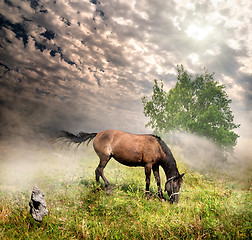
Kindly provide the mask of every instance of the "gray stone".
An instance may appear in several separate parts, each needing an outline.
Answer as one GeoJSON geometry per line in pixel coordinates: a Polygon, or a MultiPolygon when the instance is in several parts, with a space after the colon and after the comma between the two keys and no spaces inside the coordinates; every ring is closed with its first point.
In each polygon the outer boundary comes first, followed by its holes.
{"type": "Polygon", "coordinates": [[[29,203],[30,208],[30,212],[33,218],[38,221],[42,221],[43,217],[47,215],[48,213],[48,211],[45,200],[44,195],[40,189],[36,186],[35,185],[32,191],[31,198],[31,199],[29,203]]]}

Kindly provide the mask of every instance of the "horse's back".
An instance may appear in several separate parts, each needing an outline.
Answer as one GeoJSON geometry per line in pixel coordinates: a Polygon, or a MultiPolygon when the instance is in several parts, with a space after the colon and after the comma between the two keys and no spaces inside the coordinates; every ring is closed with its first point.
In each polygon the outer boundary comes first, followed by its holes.
{"type": "Polygon", "coordinates": [[[105,155],[114,157],[117,161],[123,164],[131,166],[137,166],[144,165],[149,162],[155,159],[159,158],[160,152],[160,146],[157,141],[155,137],[150,135],[143,135],[133,134],[125,132],[114,130],[106,130],[97,134],[97,135],[94,141],[94,148],[97,153],[100,157],[105,155]]]}
{"type": "Polygon", "coordinates": [[[126,140],[126,145],[128,139],[132,138],[135,134],[131,134],[129,133],[116,130],[105,130],[103,131],[98,133],[94,140],[94,142],[93,144],[96,151],[102,151],[103,149],[110,148],[112,151],[112,149],[115,145],[122,144],[122,142],[126,140]]]}

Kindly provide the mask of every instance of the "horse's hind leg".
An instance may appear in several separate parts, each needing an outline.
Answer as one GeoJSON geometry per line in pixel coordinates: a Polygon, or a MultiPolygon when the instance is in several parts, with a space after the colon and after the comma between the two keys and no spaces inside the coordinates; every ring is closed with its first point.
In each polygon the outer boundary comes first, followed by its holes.
{"type": "Polygon", "coordinates": [[[104,175],[104,169],[108,162],[111,158],[111,156],[107,156],[103,155],[104,156],[100,156],[100,162],[98,166],[95,171],[96,177],[96,181],[99,182],[99,180],[100,176],[101,176],[105,184],[106,191],[109,195],[110,191],[111,193],[110,184],[104,175]]]}

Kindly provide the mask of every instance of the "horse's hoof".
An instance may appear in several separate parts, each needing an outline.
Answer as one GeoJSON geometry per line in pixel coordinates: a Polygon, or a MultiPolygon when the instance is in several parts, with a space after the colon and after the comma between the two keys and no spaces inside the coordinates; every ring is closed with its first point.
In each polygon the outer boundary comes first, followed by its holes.
{"type": "Polygon", "coordinates": [[[165,202],[165,199],[161,198],[163,199],[160,199],[161,202],[165,202]]]}
{"type": "Polygon", "coordinates": [[[111,189],[106,189],[106,194],[110,195],[112,193],[111,189]]]}
{"type": "Polygon", "coordinates": [[[146,194],[145,197],[147,200],[150,200],[151,198],[150,194],[146,194]]]}

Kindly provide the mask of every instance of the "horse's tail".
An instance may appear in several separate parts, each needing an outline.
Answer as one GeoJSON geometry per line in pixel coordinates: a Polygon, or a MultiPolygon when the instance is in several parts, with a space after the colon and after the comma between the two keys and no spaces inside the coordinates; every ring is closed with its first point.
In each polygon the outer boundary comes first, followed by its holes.
{"type": "Polygon", "coordinates": [[[61,131],[56,138],[56,141],[61,141],[62,139],[64,143],[68,143],[68,145],[71,145],[73,143],[78,143],[78,146],[82,143],[87,141],[88,139],[87,146],[90,142],[90,141],[96,137],[97,133],[88,133],[82,132],[75,134],[73,134],[67,131],[61,131]]]}

